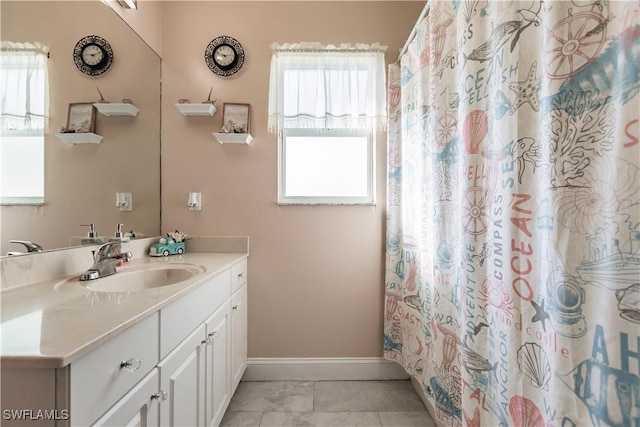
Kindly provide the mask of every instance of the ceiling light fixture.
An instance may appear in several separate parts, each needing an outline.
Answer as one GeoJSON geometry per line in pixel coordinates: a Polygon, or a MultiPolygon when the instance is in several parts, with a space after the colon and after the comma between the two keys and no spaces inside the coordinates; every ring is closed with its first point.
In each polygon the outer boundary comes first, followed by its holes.
{"type": "Polygon", "coordinates": [[[128,9],[132,9],[136,10],[137,8],[137,0],[118,0],[118,2],[123,8],[128,9]]]}

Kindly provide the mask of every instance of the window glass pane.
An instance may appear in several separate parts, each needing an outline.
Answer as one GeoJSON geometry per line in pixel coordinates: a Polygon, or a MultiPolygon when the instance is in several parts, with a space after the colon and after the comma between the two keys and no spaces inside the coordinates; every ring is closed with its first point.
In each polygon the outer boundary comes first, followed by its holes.
{"type": "Polygon", "coordinates": [[[284,185],[285,197],[369,197],[369,165],[368,138],[364,136],[327,137],[321,136],[286,136],[284,143],[284,185]]]}
{"type": "Polygon", "coordinates": [[[44,193],[44,136],[16,137],[1,136],[0,140],[0,197],[43,197],[44,193]]]}

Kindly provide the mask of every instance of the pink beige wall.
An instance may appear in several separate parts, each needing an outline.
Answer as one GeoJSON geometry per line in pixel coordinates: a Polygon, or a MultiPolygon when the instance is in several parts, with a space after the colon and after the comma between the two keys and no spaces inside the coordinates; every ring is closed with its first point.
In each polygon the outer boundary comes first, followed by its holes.
{"type": "Polygon", "coordinates": [[[373,357],[382,355],[382,317],[383,309],[386,142],[384,132],[377,137],[377,206],[277,206],[277,140],[274,134],[267,133],[268,84],[272,42],[318,41],[324,43],[380,43],[387,46],[387,62],[395,61],[425,3],[416,1],[256,2],[174,2],[163,3],[162,33],[163,81],[162,109],[162,232],[178,229],[193,235],[250,235],[249,281],[249,357],[373,357]],[[231,35],[243,44],[246,54],[246,65],[236,78],[225,80],[218,78],[207,68],[203,56],[207,44],[218,35],[231,35]],[[211,134],[220,129],[222,102],[251,103],[251,132],[254,138],[250,145],[219,145],[211,134]],[[194,102],[204,101],[212,85],[218,111],[214,118],[184,118],[173,105],[182,97],[194,102]],[[187,210],[187,196],[190,191],[202,191],[203,211],[194,213],[187,210]]]}

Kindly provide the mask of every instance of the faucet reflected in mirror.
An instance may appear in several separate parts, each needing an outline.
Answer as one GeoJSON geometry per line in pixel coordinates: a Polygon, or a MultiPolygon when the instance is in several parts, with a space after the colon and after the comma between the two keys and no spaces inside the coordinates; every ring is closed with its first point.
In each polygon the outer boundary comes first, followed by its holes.
{"type": "Polygon", "coordinates": [[[132,257],[132,252],[122,252],[122,246],[120,241],[114,241],[112,242],[108,242],[100,246],[97,250],[93,251],[94,264],[85,272],[80,275],[79,280],[84,281],[94,280],[112,275],[116,273],[116,265],[121,261],[130,261],[132,257]]]}
{"type": "MultiPolygon", "coordinates": [[[[22,240],[11,240],[8,242],[12,243],[21,244],[25,247],[27,253],[35,253],[42,252],[43,248],[38,244],[30,241],[22,240]]],[[[10,256],[13,255],[19,255],[24,254],[24,252],[12,251],[10,251],[6,254],[10,256]]]]}

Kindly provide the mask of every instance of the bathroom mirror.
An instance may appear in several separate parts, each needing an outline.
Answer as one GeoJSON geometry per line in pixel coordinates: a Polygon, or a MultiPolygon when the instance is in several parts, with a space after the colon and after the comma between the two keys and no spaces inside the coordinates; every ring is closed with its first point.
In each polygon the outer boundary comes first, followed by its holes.
{"type": "Polygon", "coordinates": [[[124,223],[124,231],[132,230],[147,236],[160,235],[160,120],[161,58],[111,8],[100,1],[17,1],[1,0],[0,5],[1,20],[0,39],[17,42],[38,42],[48,47],[50,54],[48,61],[49,85],[49,126],[44,138],[45,155],[44,174],[44,205],[2,205],[0,209],[0,255],[6,256],[7,252],[26,252],[24,247],[9,240],[25,240],[38,243],[45,251],[78,245],[89,230],[84,224],[94,223],[98,235],[107,239],[115,234],[117,223],[124,223]],[[69,104],[98,102],[101,98],[99,91],[109,103],[121,103],[126,97],[139,111],[136,116],[108,116],[97,112],[94,132],[102,137],[101,143],[69,144],[56,136],[67,123],[69,104]],[[73,52],[77,42],[89,35],[97,35],[107,40],[113,50],[113,63],[107,72],[99,76],[90,76],[81,72],[74,63],[73,52]],[[116,193],[132,193],[132,211],[121,211],[116,205],[116,193]]]}

